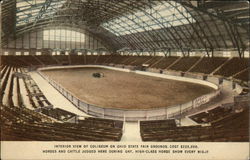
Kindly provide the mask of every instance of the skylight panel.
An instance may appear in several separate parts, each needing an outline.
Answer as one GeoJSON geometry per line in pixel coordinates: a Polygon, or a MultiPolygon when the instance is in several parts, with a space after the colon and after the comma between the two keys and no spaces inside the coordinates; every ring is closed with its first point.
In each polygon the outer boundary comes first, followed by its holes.
{"type": "Polygon", "coordinates": [[[108,22],[102,24],[103,27],[116,35],[124,35],[128,34],[141,32],[169,27],[182,25],[187,24],[189,24],[189,20],[191,23],[195,22],[191,15],[187,12],[185,8],[180,5],[179,3],[171,1],[166,1],[143,11],[138,11],[132,14],[131,14],[124,16],[119,17],[108,22]],[[179,12],[182,11],[182,13],[179,12]],[[177,7],[178,9],[175,8],[177,7]]]}

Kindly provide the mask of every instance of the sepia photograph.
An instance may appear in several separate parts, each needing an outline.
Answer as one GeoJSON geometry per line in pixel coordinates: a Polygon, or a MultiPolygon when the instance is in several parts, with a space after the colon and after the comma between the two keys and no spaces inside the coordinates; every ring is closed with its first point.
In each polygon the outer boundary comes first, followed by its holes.
{"type": "Polygon", "coordinates": [[[208,0],[49,0],[2,0],[0,9],[1,25],[0,55],[1,89],[0,102],[1,150],[0,159],[6,160],[19,159],[92,159],[165,160],[180,159],[191,160],[195,159],[218,160],[249,160],[249,112],[250,100],[249,85],[250,53],[249,2],[245,0],[230,0],[226,1],[208,0]]]}

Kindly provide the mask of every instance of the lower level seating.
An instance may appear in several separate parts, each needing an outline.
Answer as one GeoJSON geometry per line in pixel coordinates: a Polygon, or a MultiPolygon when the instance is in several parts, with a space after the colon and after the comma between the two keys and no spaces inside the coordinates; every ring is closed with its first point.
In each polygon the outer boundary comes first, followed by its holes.
{"type": "Polygon", "coordinates": [[[247,82],[249,81],[249,77],[250,77],[249,73],[249,69],[248,69],[244,71],[233,77],[236,79],[241,80],[247,82]]]}
{"type": "MultiPolygon", "coordinates": [[[[215,142],[227,142],[225,141],[234,142],[249,142],[249,110],[248,106],[240,111],[234,110],[231,114],[227,114],[220,118],[213,121],[210,126],[203,126],[199,125],[191,126],[167,127],[163,126],[165,125],[158,124],[153,127],[149,129],[143,129],[145,122],[140,123],[141,128],[140,133],[141,131],[141,136],[143,141],[166,141],[189,142],[204,141],[210,142],[214,141],[215,142]]],[[[159,123],[165,123],[164,121],[159,123]]]]}
{"type": "Polygon", "coordinates": [[[208,112],[203,112],[196,114],[192,116],[190,116],[191,119],[198,123],[209,123],[217,120],[223,118],[223,117],[228,115],[231,114],[232,110],[232,108],[228,108],[219,106],[220,107],[217,107],[213,109],[206,111],[208,112]]]}
{"type": "Polygon", "coordinates": [[[85,118],[87,119],[78,121],[76,114],[57,108],[53,108],[53,106],[47,99],[31,77],[23,72],[23,69],[13,67],[9,67],[8,71],[4,76],[4,81],[1,85],[1,101],[0,106],[1,140],[14,140],[21,141],[25,140],[50,141],[80,140],[87,141],[118,141],[121,139],[123,126],[123,122],[110,120],[90,118],[85,118]],[[30,102],[34,108],[28,108],[24,105],[30,102]],[[25,90],[26,95],[22,95],[20,87],[25,90]],[[22,97],[29,95],[28,102],[23,102],[26,98],[22,97]],[[21,78],[23,83],[18,83],[21,78]],[[2,100],[2,95],[4,96],[3,101],[2,100]]]}
{"type": "Polygon", "coordinates": [[[97,124],[89,123],[88,121],[82,120],[81,123],[59,123],[57,122],[51,123],[52,120],[48,121],[44,121],[43,116],[37,116],[37,113],[31,110],[27,111],[28,109],[24,108],[20,108],[13,106],[12,107],[1,105],[1,116],[0,120],[1,124],[1,140],[11,140],[11,141],[15,140],[22,141],[26,140],[45,141],[75,141],[79,140],[88,141],[120,141],[122,134],[122,129],[115,127],[102,125],[97,119],[97,124]]]}

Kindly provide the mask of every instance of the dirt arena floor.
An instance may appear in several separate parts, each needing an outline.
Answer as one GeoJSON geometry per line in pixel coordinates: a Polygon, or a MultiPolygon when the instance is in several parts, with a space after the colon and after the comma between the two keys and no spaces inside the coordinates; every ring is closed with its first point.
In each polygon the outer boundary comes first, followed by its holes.
{"type": "Polygon", "coordinates": [[[215,90],[209,87],[197,84],[184,82],[165,79],[148,76],[139,75],[134,73],[130,73],[100,68],[75,68],[73,69],[61,69],[45,71],[42,71],[43,73],[62,85],[65,88],[71,92],[84,102],[102,107],[111,108],[134,109],[145,109],[163,107],[171,106],[172,105],[185,103],[198,97],[211,92],[215,90]],[[104,77],[100,78],[95,78],[91,75],[97,72],[104,73],[104,77]]]}

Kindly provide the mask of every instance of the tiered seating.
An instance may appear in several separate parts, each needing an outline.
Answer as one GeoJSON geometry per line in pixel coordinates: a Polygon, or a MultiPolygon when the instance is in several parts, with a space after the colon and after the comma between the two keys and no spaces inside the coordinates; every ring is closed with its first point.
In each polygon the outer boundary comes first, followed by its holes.
{"type": "Polygon", "coordinates": [[[176,63],[172,66],[171,65],[170,69],[178,71],[182,71],[184,72],[188,71],[191,66],[192,68],[192,65],[196,63],[200,58],[201,57],[184,57],[182,58],[176,63]]]}
{"type": "Polygon", "coordinates": [[[100,57],[99,55],[96,61],[96,64],[106,64],[106,61],[110,59],[112,56],[110,55],[101,55],[100,57]]]}
{"type": "Polygon", "coordinates": [[[84,55],[86,64],[95,64],[96,60],[98,56],[96,55],[86,55],[85,57],[84,55]]]}
{"type": "Polygon", "coordinates": [[[177,60],[179,57],[166,57],[154,65],[150,66],[153,68],[161,69],[165,69],[177,60]]]}
{"type": "Polygon", "coordinates": [[[225,116],[229,115],[232,111],[232,108],[220,107],[220,106],[213,109],[206,111],[208,112],[203,112],[196,114],[192,116],[190,116],[191,119],[198,123],[209,123],[217,120],[224,117],[225,116]]]}
{"type": "Polygon", "coordinates": [[[30,64],[24,60],[22,61],[21,62],[19,58],[16,57],[18,56],[2,56],[0,57],[1,61],[1,64],[6,65],[16,66],[21,67],[19,66],[24,66],[33,65],[31,64],[30,64]]]}
{"type": "Polygon", "coordinates": [[[177,125],[176,124],[175,119],[170,119],[166,120],[158,120],[142,121],[140,123],[140,128],[141,132],[149,131],[154,130],[156,130],[160,128],[170,129],[172,128],[176,128],[177,125]]]}
{"type": "Polygon", "coordinates": [[[154,57],[153,57],[149,60],[144,63],[147,64],[148,64],[150,68],[153,64],[154,64],[162,59],[164,57],[156,56],[154,57]]]}
{"type": "MultiPolygon", "coordinates": [[[[34,56],[30,55],[28,56],[14,56],[17,60],[18,58],[18,60],[17,64],[21,64],[20,63],[24,65],[24,66],[35,65],[42,65],[34,56]]],[[[7,57],[10,58],[10,57],[11,56],[7,57]]]]}
{"type": "Polygon", "coordinates": [[[227,77],[229,77],[245,69],[249,68],[249,59],[245,58],[241,58],[235,57],[233,58],[219,69],[216,73],[215,71],[215,75],[221,75],[227,77]]]}
{"type": "Polygon", "coordinates": [[[123,127],[123,122],[121,121],[108,119],[98,118],[88,117],[86,118],[82,121],[79,120],[79,125],[84,124],[82,123],[87,124],[99,126],[101,127],[102,126],[117,128],[122,129],[123,127]]]}
{"type": "Polygon", "coordinates": [[[139,57],[135,57],[134,61],[133,61],[128,65],[131,65],[136,66],[141,65],[145,63],[153,57],[149,56],[137,56],[139,57]]]}
{"type": "Polygon", "coordinates": [[[240,73],[235,76],[234,77],[234,78],[247,82],[249,81],[249,69],[246,70],[240,73]]]}
{"type": "Polygon", "coordinates": [[[34,80],[33,79],[29,77],[30,78],[25,78],[24,82],[25,84],[25,86],[27,90],[29,97],[31,103],[34,108],[38,108],[47,107],[51,108],[52,106],[50,102],[48,101],[39,88],[36,84],[34,80]]]}
{"type": "MultiPolygon", "coordinates": [[[[46,141],[50,140],[57,141],[79,140],[102,141],[120,141],[122,134],[122,127],[113,126],[106,126],[107,122],[105,120],[103,123],[98,119],[95,121],[92,117],[92,123],[89,123],[89,121],[81,120],[81,123],[77,124],[73,123],[56,123],[58,122],[50,123],[53,121],[38,114],[37,112],[32,111],[25,108],[19,108],[14,106],[10,107],[5,106],[1,104],[1,115],[0,119],[1,123],[1,140],[38,140],[46,141]]],[[[113,120],[108,120],[110,124],[113,120]]],[[[113,124],[117,123],[114,120],[113,124]]]]}
{"type": "Polygon", "coordinates": [[[7,71],[8,69],[8,66],[6,65],[3,67],[1,67],[1,76],[0,76],[1,78],[1,80],[7,71]]]}
{"type": "Polygon", "coordinates": [[[9,105],[9,103],[12,103],[8,100],[10,100],[10,96],[12,96],[12,94],[11,90],[13,87],[13,76],[12,76],[14,69],[14,67],[10,67],[10,68],[5,77],[4,76],[5,80],[4,78],[1,88],[1,93],[2,91],[1,96],[2,94],[1,98],[1,102],[4,104],[9,105]]]}
{"type": "Polygon", "coordinates": [[[203,57],[201,61],[195,66],[194,65],[194,69],[193,67],[190,72],[196,72],[208,74],[212,73],[214,70],[227,61],[228,58],[218,57],[211,57],[213,58],[207,57],[203,57]]]}
{"type": "Polygon", "coordinates": [[[52,56],[60,63],[58,64],[64,65],[68,65],[69,63],[69,59],[68,55],[55,55],[57,56],[52,56]]]}
{"type": "Polygon", "coordinates": [[[1,102],[0,106],[1,112],[0,111],[1,134],[1,140],[28,140],[49,141],[47,140],[60,141],[70,140],[101,141],[120,141],[122,134],[122,129],[123,123],[121,122],[109,120],[90,118],[86,118],[86,120],[82,120],[78,123],[66,123],[64,122],[71,119],[75,120],[73,122],[77,121],[76,115],[70,112],[58,108],[54,109],[52,105],[50,109],[48,106],[51,105],[39,88],[31,78],[24,74],[23,69],[8,67],[7,68],[3,76],[4,80],[1,84],[1,91],[4,96],[6,101],[5,105],[1,102]],[[24,103],[23,100],[26,95],[22,95],[21,89],[26,89],[26,93],[28,93],[31,101],[35,110],[28,109],[25,105],[27,102],[24,103]],[[23,73],[22,76],[20,75],[16,76],[15,72],[23,73]],[[26,80],[22,81],[21,82],[19,76],[26,80]],[[26,85],[26,88],[25,88],[19,85],[26,85]]]}
{"type": "Polygon", "coordinates": [[[83,65],[84,63],[84,56],[80,55],[68,55],[70,56],[71,64],[76,65],[83,65]]]}
{"type": "Polygon", "coordinates": [[[43,64],[48,65],[57,65],[58,63],[57,62],[52,56],[48,55],[42,55],[40,56],[36,56],[36,58],[38,58],[43,64]]]}
{"type": "Polygon", "coordinates": [[[213,141],[218,142],[222,141],[223,142],[227,141],[234,142],[249,142],[249,108],[245,108],[242,112],[233,112],[232,114],[228,114],[222,118],[216,120],[211,123],[211,126],[202,126],[198,125],[194,126],[167,127],[164,125],[159,124],[155,125],[147,125],[150,126],[155,126],[145,130],[142,126],[146,124],[141,122],[141,135],[143,141],[179,141],[185,142],[196,141],[213,141]]]}
{"type": "Polygon", "coordinates": [[[122,60],[122,64],[126,65],[130,65],[132,63],[136,61],[136,59],[140,56],[131,56],[129,57],[123,61],[122,60]]]}
{"type": "Polygon", "coordinates": [[[48,116],[58,120],[61,121],[67,121],[72,118],[76,116],[76,115],[70,112],[63,110],[59,108],[41,108],[41,113],[42,113],[48,116]]]}
{"type": "Polygon", "coordinates": [[[127,56],[113,55],[111,58],[107,59],[108,60],[104,62],[106,63],[121,64],[124,64],[122,62],[128,58],[128,56],[127,56]]]}

